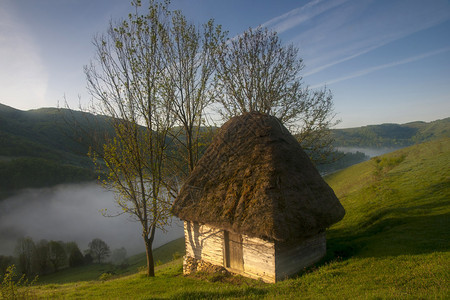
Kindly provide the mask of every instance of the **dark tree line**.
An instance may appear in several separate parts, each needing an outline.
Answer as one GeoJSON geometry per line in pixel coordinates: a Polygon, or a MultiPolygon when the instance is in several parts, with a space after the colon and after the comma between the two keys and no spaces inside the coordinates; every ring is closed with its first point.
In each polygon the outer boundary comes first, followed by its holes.
{"type": "MultiPolygon", "coordinates": [[[[0,255],[0,280],[6,272],[7,266],[16,265],[18,272],[29,277],[36,275],[42,275],[52,273],[68,267],[75,267],[87,264],[104,262],[111,254],[110,248],[103,240],[96,238],[91,241],[87,249],[82,253],[76,242],[49,241],[42,239],[36,243],[29,237],[18,239],[15,250],[16,257],[0,255]]],[[[113,251],[115,262],[123,262],[126,255],[126,250],[122,248],[113,251]]]]}

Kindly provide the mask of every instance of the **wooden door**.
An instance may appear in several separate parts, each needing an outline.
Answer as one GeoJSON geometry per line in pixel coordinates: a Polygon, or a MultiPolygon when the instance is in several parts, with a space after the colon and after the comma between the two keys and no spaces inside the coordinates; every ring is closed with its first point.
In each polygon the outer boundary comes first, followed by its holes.
{"type": "Polygon", "coordinates": [[[242,240],[241,235],[226,231],[224,232],[225,260],[225,265],[227,268],[239,270],[243,270],[243,259],[242,240]]]}

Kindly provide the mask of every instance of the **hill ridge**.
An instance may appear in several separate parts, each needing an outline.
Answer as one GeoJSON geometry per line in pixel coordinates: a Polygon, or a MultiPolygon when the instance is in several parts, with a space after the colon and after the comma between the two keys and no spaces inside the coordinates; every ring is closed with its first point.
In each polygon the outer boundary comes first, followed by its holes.
{"type": "Polygon", "coordinates": [[[377,125],[369,125],[358,127],[338,129],[332,129],[332,133],[337,147],[373,147],[377,148],[388,147],[403,147],[439,138],[450,137],[450,117],[429,122],[419,121],[415,121],[402,124],[392,123],[385,123],[377,125]]]}

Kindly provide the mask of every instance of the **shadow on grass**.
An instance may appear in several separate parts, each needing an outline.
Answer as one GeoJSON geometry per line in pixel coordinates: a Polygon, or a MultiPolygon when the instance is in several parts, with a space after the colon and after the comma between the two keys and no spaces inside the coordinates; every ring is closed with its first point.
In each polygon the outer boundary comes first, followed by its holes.
{"type": "Polygon", "coordinates": [[[327,255],[321,262],[326,263],[336,259],[346,259],[354,256],[365,257],[374,257],[423,254],[450,250],[450,214],[447,209],[450,205],[450,200],[445,197],[448,187],[446,182],[440,182],[422,189],[420,193],[408,200],[407,205],[395,207],[380,208],[368,214],[366,219],[353,226],[328,231],[327,237],[327,255]],[[423,203],[425,199],[430,199],[429,203],[423,203]]]}
{"type": "Polygon", "coordinates": [[[377,258],[407,255],[416,255],[450,251],[450,233],[447,228],[450,228],[450,213],[438,214],[440,215],[390,218],[387,218],[371,224],[363,228],[354,227],[337,230],[331,230],[329,236],[327,236],[327,252],[324,258],[312,266],[301,271],[291,278],[297,278],[314,271],[323,266],[339,261],[344,261],[354,257],[363,258],[377,258]]]}
{"type": "Polygon", "coordinates": [[[425,254],[435,252],[450,251],[450,234],[448,230],[450,227],[450,214],[446,213],[437,215],[425,216],[401,217],[383,217],[389,214],[391,210],[388,209],[371,218],[372,222],[364,222],[365,226],[355,227],[332,231],[327,241],[327,255],[322,262],[326,263],[337,258],[343,259],[347,259],[354,256],[365,257],[375,257],[392,256],[425,254]]]}

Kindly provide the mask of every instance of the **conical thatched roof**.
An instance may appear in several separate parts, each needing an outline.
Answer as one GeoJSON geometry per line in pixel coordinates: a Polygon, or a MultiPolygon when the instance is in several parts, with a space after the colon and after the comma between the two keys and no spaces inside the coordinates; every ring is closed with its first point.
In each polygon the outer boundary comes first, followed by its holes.
{"type": "Polygon", "coordinates": [[[224,124],[208,149],[184,184],[172,207],[173,214],[184,220],[195,221],[239,233],[271,240],[285,241],[307,237],[316,234],[343,218],[345,211],[333,191],[324,181],[297,141],[281,123],[277,118],[262,113],[248,113],[233,118],[224,124]]]}

